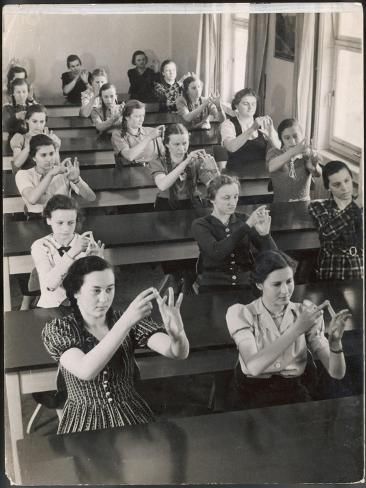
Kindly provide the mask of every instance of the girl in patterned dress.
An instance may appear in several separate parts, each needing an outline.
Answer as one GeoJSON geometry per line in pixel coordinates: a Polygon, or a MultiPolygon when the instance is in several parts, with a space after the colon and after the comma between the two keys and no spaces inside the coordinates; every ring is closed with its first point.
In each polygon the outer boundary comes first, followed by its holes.
{"type": "Polygon", "coordinates": [[[340,161],[329,161],[323,169],[323,180],[325,188],[331,193],[328,200],[316,200],[310,203],[309,208],[310,215],[312,216],[319,231],[320,248],[317,273],[319,280],[341,280],[363,278],[363,211],[356,203],[353,196],[353,186],[352,173],[346,164],[340,161]]]}
{"type": "Polygon", "coordinates": [[[44,345],[52,357],[58,362],[67,387],[67,397],[59,427],[58,433],[68,433],[146,423],[154,419],[152,411],[135,389],[136,365],[134,357],[134,349],[138,347],[147,347],[167,357],[174,359],[184,359],[188,357],[189,347],[180,313],[180,307],[183,297],[182,293],[174,304],[173,290],[169,289],[169,297],[162,298],[154,288],[146,289],[135,298],[123,313],[114,311],[111,307],[115,291],[115,278],[111,266],[101,258],[93,255],[74,261],[62,283],[73,308],[73,313],[65,317],[56,319],[46,324],[42,334],[44,345]],[[163,325],[156,324],[150,317],[153,300],[156,300],[162,317],[163,325]]]}
{"type": "Polygon", "coordinates": [[[312,178],[321,176],[320,156],[310,147],[305,142],[303,138],[302,131],[296,119],[284,119],[278,126],[278,136],[281,142],[281,150],[273,146],[268,152],[266,158],[266,165],[271,177],[274,195],[273,202],[306,201],[310,200],[310,190],[312,178]]]}
{"type": "Polygon", "coordinates": [[[185,78],[193,74],[189,72],[183,76],[180,80],[176,81],[177,69],[176,64],[171,60],[168,59],[162,62],[160,70],[160,81],[154,82],[154,95],[160,103],[160,112],[177,112],[176,102],[177,98],[182,94],[182,83],[185,78]]]}

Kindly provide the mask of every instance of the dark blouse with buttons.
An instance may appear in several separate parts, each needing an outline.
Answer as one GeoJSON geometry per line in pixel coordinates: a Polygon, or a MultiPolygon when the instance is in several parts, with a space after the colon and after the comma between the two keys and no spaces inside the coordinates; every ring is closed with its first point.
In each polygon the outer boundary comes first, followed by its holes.
{"type": "MultiPolygon", "coordinates": [[[[148,338],[157,332],[165,332],[164,327],[155,323],[152,319],[148,318],[140,321],[133,327],[114,355],[96,377],[91,380],[83,380],[72,374],[60,364],[59,367],[65,380],[67,391],[67,398],[58,430],[59,434],[93,430],[145,423],[154,420],[153,414],[146,402],[142,399],[135,389],[134,380],[138,372],[134,357],[134,349],[138,347],[147,347],[148,338]]],[[[47,350],[57,362],[64,352],[72,348],[78,348],[86,354],[100,342],[87,331],[73,313],[65,317],[56,319],[46,324],[42,332],[42,340],[47,350]]],[[[114,311],[112,321],[114,325],[123,313],[114,311]]]]}
{"type": "Polygon", "coordinates": [[[246,224],[247,214],[236,213],[231,216],[227,226],[211,214],[195,220],[192,225],[192,233],[198,243],[200,251],[199,265],[200,285],[205,286],[220,286],[236,287],[248,284],[248,272],[252,269],[253,261],[253,251],[262,251],[278,248],[270,235],[260,236],[257,231],[246,224]]]}

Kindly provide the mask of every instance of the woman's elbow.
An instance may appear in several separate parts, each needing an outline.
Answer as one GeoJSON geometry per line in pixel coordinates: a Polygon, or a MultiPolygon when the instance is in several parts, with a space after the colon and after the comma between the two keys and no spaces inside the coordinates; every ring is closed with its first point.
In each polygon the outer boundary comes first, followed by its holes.
{"type": "Polygon", "coordinates": [[[330,372],[330,375],[333,379],[338,380],[342,380],[344,378],[346,371],[347,370],[342,370],[344,371],[340,371],[330,372]]]}
{"type": "Polygon", "coordinates": [[[130,152],[126,152],[124,153],[120,153],[124,159],[125,159],[130,162],[132,162],[136,159],[131,156],[130,152]]]}
{"type": "Polygon", "coordinates": [[[90,193],[86,199],[91,202],[94,202],[96,199],[96,194],[91,190],[90,189],[90,193]]]}

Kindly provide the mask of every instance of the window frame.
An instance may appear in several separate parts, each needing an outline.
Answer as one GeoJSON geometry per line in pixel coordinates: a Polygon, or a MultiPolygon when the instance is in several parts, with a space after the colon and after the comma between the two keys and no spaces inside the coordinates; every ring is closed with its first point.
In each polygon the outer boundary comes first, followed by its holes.
{"type": "Polygon", "coordinates": [[[333,65],[332,82],[330,94],[331,98],[330,113],[330,126],[328,143],[330,150],[353,161],[354,162],[360,164],[362,152],[362,146],[358,147],[334,135],[335,117],[335,103],[337,80],[338,54],[340,50],[344,50],[357,53],[362,54],[362,38],[343,36],[339,34],[340,15],[338,12],[337,14],[334,43],[333,60],[333,65]]]}

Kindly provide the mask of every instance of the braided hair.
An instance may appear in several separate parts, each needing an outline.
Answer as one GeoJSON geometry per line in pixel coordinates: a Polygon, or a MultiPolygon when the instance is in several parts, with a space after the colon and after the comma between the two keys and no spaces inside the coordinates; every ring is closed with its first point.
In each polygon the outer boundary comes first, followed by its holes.
{"type": "Polygon", "coordinates": [[[113,88],[116,92],[116,89],[114,85],[108,82],[108,83],[103,84],[101,88],[100,89],[99,95],[101,100],[103,117],[103,121],[106,121],[106,114],[107,108],[103,100],[102,93],[107,90],[111,88],[113,88]]]}
{"type": "MultiPolygon", "coordinates": [[[[197,76],[189,76],[188,77],[184,79],[182,84],[183,86],[182,94],[184,98],[186,101],[189,112],[193,111],[193,105],[188,93],[189,86],[192,82],[196,82],[197,81],[201,83],[202,83],[197,76]]],[[[201,96],[200,98],[200,104],[201,102],[201,96]]]]}
{"type": "Polygon", "coordinates": [[[125,103],[122,114],[122,123],[121,134],[123,138],[127,132],[127,117],[129,117],[133,112],[133,110],[138,109],[144,109],[146,105],[138,100],[132,99],[125,103]]]}
{"type": "MultiPolygon", "coordinates": [[[[166,168],[167,172],[169,173],[174,169],[169,149],[167,145],[169,142],[171,135],[189,135],[188,131],[184,125],[180,124],[171,124],[166,127],[164,135],[165,156],[163,160],[163,163],[166,168]]],[[[188,194],[191,201],[193,201],[195,191],[196,187],[196,180],[195,175],[190,165],[185,168],[188,194]]],[[[173,209],[177,209],[177,203],[178,199],[177,192],[177,186],[175,182],[169,189],[169,203],[173,209]]],[[[188,157],[186,153],[184,157],[188,157]]]]}

